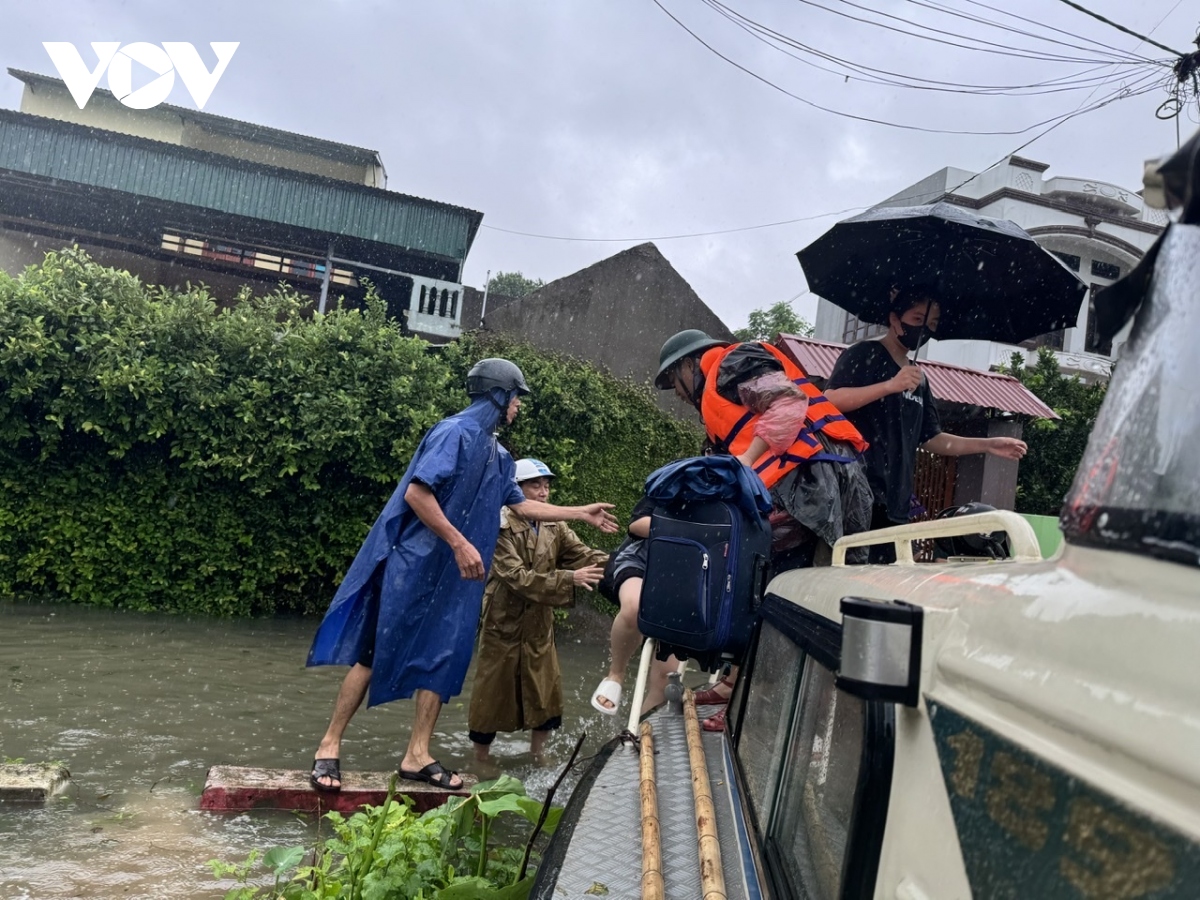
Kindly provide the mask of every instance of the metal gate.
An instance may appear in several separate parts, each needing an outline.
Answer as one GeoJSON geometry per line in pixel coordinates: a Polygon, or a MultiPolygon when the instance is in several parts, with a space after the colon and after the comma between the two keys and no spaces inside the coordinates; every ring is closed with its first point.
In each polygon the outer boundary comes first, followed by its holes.
{"type": "MultiPolygon", "coordinates": [[[[925,509],[924,513],[914,518],[913,521],[923,521],[933,518],[937,513],[953,504],[956,479],[957,459],[918,449],[915,463],[914,492],[919,502],[925,509]]],[[[915,541],[913,546],[914,560],[926,562],[934,561],[933,541],[915,541]]]]}

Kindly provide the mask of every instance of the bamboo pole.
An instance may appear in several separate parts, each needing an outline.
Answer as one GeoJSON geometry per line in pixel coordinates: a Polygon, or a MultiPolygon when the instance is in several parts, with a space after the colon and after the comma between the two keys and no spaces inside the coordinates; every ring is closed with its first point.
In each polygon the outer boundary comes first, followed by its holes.
{"type": "Polygon", "coordinates": [[[687,689],[684,696],[685,725],[690,763],[697,829],[702,893],[701,900],[726,900],[726,892],[711,791],[693,692],[687,689]]]}
{"type": "Polygon", "coordinates": [[[640,733],[640,788],[642,835],[642,900],[664,900],[665,892],[661,861],[661,837],[656,784],[653,735],[650,722],[642,722],[640,733]]]}

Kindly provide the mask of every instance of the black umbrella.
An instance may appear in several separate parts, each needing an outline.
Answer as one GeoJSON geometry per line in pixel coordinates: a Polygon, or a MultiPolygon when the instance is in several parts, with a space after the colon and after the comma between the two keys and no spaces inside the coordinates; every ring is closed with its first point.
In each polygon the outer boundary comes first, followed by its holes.
{"type": "Polygon", "coordinates": [[[979,339],[1015,343],[1050,331],[1074,326],[1087,288],[1084,283],[1015,223],[974,214],[945,202],[923,206],[874,209],[843,221],[797,254],[811,290],[865,321],[887,325],[893,287],[931,285],[941,302],[941,319],[935,335],[940,339],[979,339]]]}

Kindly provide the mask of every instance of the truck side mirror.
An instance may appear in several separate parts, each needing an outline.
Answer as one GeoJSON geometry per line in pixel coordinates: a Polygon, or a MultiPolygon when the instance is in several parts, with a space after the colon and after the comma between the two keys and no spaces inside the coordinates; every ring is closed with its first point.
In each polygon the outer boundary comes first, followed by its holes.
{"type": "Polygon", "coordinates": [[[846,596],[841,600],[840,609],[843,615],[841,657],[836,686],[850,694],[868,700],[881,700],[916,707],[919,701],[923,615],[923,608],[901,601],[886,602],[846,596]]]}

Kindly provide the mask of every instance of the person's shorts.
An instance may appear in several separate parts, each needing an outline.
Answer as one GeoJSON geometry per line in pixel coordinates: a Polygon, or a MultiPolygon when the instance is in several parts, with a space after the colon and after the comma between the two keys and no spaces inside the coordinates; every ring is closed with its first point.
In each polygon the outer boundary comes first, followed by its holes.
{"type": "Polygon", "coordinates": [[[620,589],[625,582],[632,578],[645,578],[645,569],[636,566],[628,565],[618,570],[614,576],[613,581],[613,592],[616,599],[614,602],[619,602],[620,589]]]}
{"type": "MultiPolygon", "coordinates": [[[[484,745],[490,745],[494,740],[497,734],[496,732],[480,732],[472,730],[468,732],[470,740],[474,743],[484,745]]],[[[546,732],[559,729],[562,725],[562,716],[555,716],[545,722],[545,723],[531,730],[542,732],[546,732]]]]}
{"type": "Polygon", "coordinates": [[[631,541],[613,556],[606,567],[605,578],[601,581],[599,588],[602,595],[611,602],[619,605],[619,591],[622,584],[631,578],[644,578],[646,569],[646,561],[649,541],[642,539],[631,541]]]}

